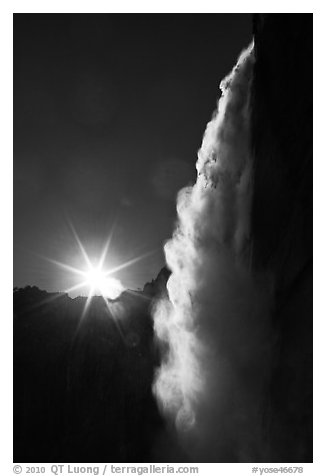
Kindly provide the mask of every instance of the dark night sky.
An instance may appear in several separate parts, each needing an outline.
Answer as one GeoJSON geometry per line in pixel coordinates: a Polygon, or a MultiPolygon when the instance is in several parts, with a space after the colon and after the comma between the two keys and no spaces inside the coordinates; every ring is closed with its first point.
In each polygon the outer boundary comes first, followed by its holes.
{"type": "Polygon", "coordinates": [[[176,217],[175,204],[176,191],[195,180],[195,164],[203,133],[214,109],[219,92],[219,83],[232,67],[239,53],[251,40],[251,16],[247,14],[178,14],[137,14],[129,15],[107,14],[14,14],[14,286],[36,285],[49,291],[62,290],[76,283],[76,277],[46,261],[43,256],[81,268],[84,263],[69,224],[73,223],[90,257],[96,259],[114,224],[114,232],[105,267],[116,265],[152,250],[152,255],[116,274],[126,286],[135,288],[154,278],[164,263],[162,247],[166,239],[170,237],[176,217]]]}

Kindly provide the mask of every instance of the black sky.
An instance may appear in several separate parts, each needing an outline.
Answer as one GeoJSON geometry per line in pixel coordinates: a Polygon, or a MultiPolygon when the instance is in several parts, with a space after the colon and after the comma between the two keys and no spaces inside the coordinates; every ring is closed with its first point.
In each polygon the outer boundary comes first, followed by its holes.
{"type": "Polygon", "coordinates": [[[251,16],[246,14],[131,14],[14,14],[14,286],[35,285],[48,290],[63,290],[75,283],[75,277],[51,264],[40,256],[48,257],[81,268],[83,261],[68,221],[73,223],[91,258],[97,257],[113,225],[114,232],[106,267],[124,262],[140,254],[154,250],[151,256],[117,274],[126,286],[137,288],[155,276],[164,263],[162,248],[164,241],[170,237],[176,216],[175,195],[180,188],[195,180],[195,164],[203,133],[214,109],[219,92],[219,83],[232,67],[239,53],[251,40],[251,16]]]}

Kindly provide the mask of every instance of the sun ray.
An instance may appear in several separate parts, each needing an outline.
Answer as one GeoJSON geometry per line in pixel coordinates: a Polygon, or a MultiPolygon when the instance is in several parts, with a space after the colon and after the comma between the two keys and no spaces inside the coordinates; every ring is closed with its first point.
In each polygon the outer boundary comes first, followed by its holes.
{"type": "Polygon", "coordinates": [[[137,298],[147,301],[151,301],[151,298],[140,292],[134,291],[135,290],[126,289],[125,292],[137,298]]]}
{"type": "Polygon", "coordinates": [[[80,275],[85,276],[85,272],[79,269],[66,264],[56,260],[39,255],[41,258],[64,269],[80,275]]]}
{"type": "Polygon", "coordinates": [[[91,288],[87,298],[85,304],[82,315],[81,314],[81,319],[82,321],[87,312],[92,300],[94,290],[91,288]]]}
{"type": "Polygon", "coordinates": [[[86,286],[87,285],[87,281],[86,280],[73,286],[65,290],[66,293],[69,293],[86,286]]]}
{"type": "Polygon", "coordinates": [[[112,318],[123,341],[125,344],[125,336],[123,331],[119,323],[119,320],[117,319],[115,315],[113,306],[110,303],[108,299],[103,296],[102,296],[109,312],[112,318]]]}
{"type": "Polygon", "coordinates": [[[91,303],[93,295],[93,290],[91,289],[87,297],[82,313],[79,319],[77,327],[74,333],[73,341],[74,343],[76,339],[82,325],[85,317],[87,313],[89,307],[91,303]]]}
{"type": "Polygon", "coordinates": [[[112,240],[114,231],[115,229],[115,223],[113,223],[111,230],[104,246],[102,252],[99,262],[99,268],[102,269],[112,240]]]}
{"type": "MultiPolygon", "coordinates": [[[[110,246],[115,228],[115,222],[113,225],[102,250],[100,257],[96,265],[92,263],[73,225],[69,219],[70,227],[85,261],[87,266],[86,270],[80,269],[53,259],[41,256],[44,259],[72,273],[83,277],[83,279],[78,283],[65,290],[67,294],[86,286],[89,288],[89,294],[82,315],[82,320],[85,315],[91,302],[92,297],[98,292],[106,301],[108,305],[108,299],[112,301],[116,299],[125,291],[127,291],[120,281],[112,275],[141,261],[154,254],[157,250],[152,250],[135,257],[109,270],[104,270],[104,265],[110,246]]],[[[139,296],[136,292],[133,294],[139,296]]]]}
{"type": "Polygon", "coordinates": [[[43,306],[43,305],[48,304],[58,299],[63,297],[62,293],[59,292],[54,295],[41,300],[41,301],[31,306],[31,309],[36,309],[43,306]]]}
{"type": "Polygon", "coordinates": [[[109,270],[106,274],[106,276],[108,276],[121,270],[133,265],[134,264],[138,262],[155,253],[156,251],[157,250],[152,250],[152,251],[145,253],[139,256],[129,260],[126,262],[116,267],[109,270]]]}
{"type": "Polygon", "coordinates": [[[81,241],[71,221],[69,219],[69,224],[80,249],[87,265],[91,268],[92,266],[92,264],[81,241]]]}

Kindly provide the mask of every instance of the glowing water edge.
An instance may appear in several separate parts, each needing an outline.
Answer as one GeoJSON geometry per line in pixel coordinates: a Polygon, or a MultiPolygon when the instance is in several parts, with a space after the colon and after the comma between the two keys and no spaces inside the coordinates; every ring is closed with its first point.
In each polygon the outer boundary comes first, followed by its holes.
{"type": "MultiPolygon", "coordinates": [[[[250,149],[250,92],[254,54],[253,43],[241,55],[231,73],[221,83],[222,95],[218,103],[218,108],[206,129],[196,165],[198,176],[194,186],[185,188],[179,192],[177,203],[178,222],[172,238],[164,247],[167,264],[172,273],[168,282],[168,298],[157,302],[154,312],[154,325],[157,338],[168,351],[162,355],[162,363],[157,372],[153,388],[162,411],[174,420],[180,433],[196,432],[214,444],[215,437],[223,439],[220,414],[224,409],[229,409],[231,397],[235,409],[228,427],[237,432],[243,432],[243,422],[249,419],[256,424],[255,409],[242,411],[246,404],[246,384],[239,383],[238,372],[241,365],[245,367],[253,360],[265,358],[265,349],[255,343],[262,336],[264,325],[261,315],[264,301],[251,275],[250,268],[250,216],[252,192],[252,159],[250,149]]],[[[250,392],[259,394],[260,378],[250,392]]],[[[254,430],[250,424],[250,430],[254,439],[254,430]]]]}

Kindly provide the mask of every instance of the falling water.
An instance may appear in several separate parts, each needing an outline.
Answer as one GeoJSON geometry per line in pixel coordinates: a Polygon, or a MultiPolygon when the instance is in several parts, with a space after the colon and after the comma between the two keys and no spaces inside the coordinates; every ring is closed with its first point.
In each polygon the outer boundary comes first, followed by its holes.
{"type": "Polygon", "coordinates": [[[253,183],[252,176],[252,156],[250,148],[250,96],[252,72],[254,61],[254,49],[252,43],[240,56],[234,69],[221,83],[222,95],[212,119],[207,126],[197,160],[197,180],[194,186],[185,188],[179,192],[177,200],[178,222],[172,238],[166,244],[164,249],[167,263],[172,272],[167,284],[168,296],[157,302],[153,313],[155,333],[162,347],[162,363],[157,372],[153,388],[163,413],[174,420],[177,428],[181,434],[194,433],[205,439],[213,440],[217,432],[210,427],[218,427],[220,432],[236,432],[238,436],[245,432],[252,432],[251,440],[259,426],[257,418],[264,378],[260,359],[266,359],[266,297],[255,280],[250,268],[251,239],[250,216],[253,183]],[[224,416],[229,413],[227,425],[224,416]]]}

